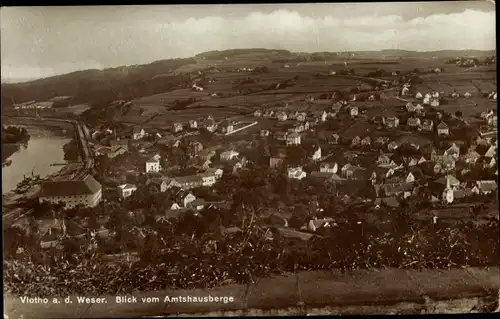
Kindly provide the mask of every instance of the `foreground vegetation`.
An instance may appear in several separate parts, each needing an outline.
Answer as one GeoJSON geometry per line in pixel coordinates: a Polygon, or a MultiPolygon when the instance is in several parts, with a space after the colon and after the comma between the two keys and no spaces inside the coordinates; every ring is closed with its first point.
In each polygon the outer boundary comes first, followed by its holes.
{"type": "Polygon", "coordinates": [[[454,227],[416,224],[407,219],[395,223],[391,231],[382,232],[374,227],[350,221],[332,228],[328,237],[314,239],[294,248],[285,246],[283,238],[276,229],[271,229],[272,239],[259,227],[251,225],[232,235],[203,234],[204,223],[185,219],[176,223],[157,223],[144,237],[136,234],[135,240],[125,244],[138,246],[140,261],[116,263],[105,263],[100,248],[107,243],[90,240],[88,245],[82,249],[68,241],[64,241],[64,249],[50,251],[28,250],[23,261],[4,261],[5,284],[7,291],[16,295],[37,296],[65,296],[71,294],[117,294],[148,290],[159,290],[169,288],[199,288],[219,286],[229,282],[247,283],[259,277],[301,270],[353,269],[378,267],[393,267],[418,269],[429,268],[447,268],[469,266],[493,266],[498,264],[498,221],[492,221],[485,225],[460,223],[454,227]],[[179,231],[183,235],[171,236],[179,231]]]}

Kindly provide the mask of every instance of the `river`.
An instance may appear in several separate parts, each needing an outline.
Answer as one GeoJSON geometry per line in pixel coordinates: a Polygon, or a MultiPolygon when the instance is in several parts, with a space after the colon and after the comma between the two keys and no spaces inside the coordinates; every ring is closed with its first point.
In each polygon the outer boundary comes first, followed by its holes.
{"type": "Polygon", "coordinates": [[[24,176],[30,176],[32,172],[36,175],[39,174],[41,178],[57,172],[64,166],[50,166],[50,164],[57,163],[65,163],[64,157],[63,146],[71,140],[66,137],[59,136],[54,133],[37,128],[27,127],[29,133],[31,137],[28,143],[27,147],[21,146],[20,149],[9,157],[12,162],[10,166],[2,167],[2,194],[5,194],[15,189],[18,183],[23,180],[24,176]]]}

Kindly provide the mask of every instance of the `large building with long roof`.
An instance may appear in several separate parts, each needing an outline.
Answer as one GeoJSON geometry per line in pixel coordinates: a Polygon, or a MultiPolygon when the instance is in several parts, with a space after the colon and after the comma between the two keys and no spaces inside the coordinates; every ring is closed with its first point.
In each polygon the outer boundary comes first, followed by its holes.
{"type": "Polygon", "coordinates": [[[102,198],[102,187],[100,183],[94,179],[92,175],[87,175],[81,179],[65,180],[60,180],[46,181],[42,183],[39,195],[39,202],[64,203],[66,208],[71,208],[80,204],[87,207],[93,207],[99,204],[102,198]]]}

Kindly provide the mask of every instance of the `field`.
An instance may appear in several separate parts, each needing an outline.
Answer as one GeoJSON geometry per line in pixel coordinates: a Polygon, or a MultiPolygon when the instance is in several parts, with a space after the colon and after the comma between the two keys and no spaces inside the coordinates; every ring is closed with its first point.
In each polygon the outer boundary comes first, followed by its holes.
{"type": "MultiPolygon", "coordinates": [[[[439,67],[444,69],[442,73],[421,73],[423,83],[415,85],[412,90],[424,94],[433,90],[444,92],[447,101],[438,108],[453,113],[460,111],[471,120],[476,115],[494,106],[491,102],[484,99],[480,94],[496,89],[496,75],[494,66],[487,66],[468,69],[445,63],[445,59],[421,58],[365,58],[361,56],[354,58],[333,57],[326,61],[292,62],[273,62],[273,60],[288,58],[275,53],[261,54],[252,53],[229,57],[228,60],[213,60],[197,58],[197,63],[183,66],[169,73],[191,73],[193,83],[213,78],[213,83],[204,82],[204,91],[199,92],[186,88],[139,98],[132,100],[132,106],[126,114],[117,119],[130,124],[144,124],[150,126],[161,126],[170,121],[186,122],[190,119],[212,114],[217,120],[250,113],[259,108],[279,108],[288,104],[287,110],[310,111],[328,109],[332,104],[332,100],[318,100],[320,94],[356,87],[363,83],[362,76],[379,69],[390,72],[397,71],[409,71],[417,68],[424,71],[439,67]],[[169,108],[177,100],[186,100],[192,97],[199,100],[186,106],[182,110],[174,111],[169,108]],[[331,71],[340,71],[346,68],[353,69],[358,79],[340,75],[326,76],[331,71]],[[295,85],[280,89],[271,89],[278,84],[295,78],[295,85]],[[469,99],[462,98],[455,99],[448,96],[455,91],[461,94],[468,92],[473,96],[469,99]],[[241,70],[245,68],[249,69],[267,66],[270,72],[258,73],[241,70]],[[313,103],[306,103],[305,99],[308,95],[317,98],[313,103]],[[210,96],[215,92],[220,96],[210,96]],[[209,65],[215,69],[208,70],[209,65]]],[[[367,111],[364,115],[370,118],[377,115],[386,116],[399,116],[406,112],[400,108],[406,103],[395,98],[399,90],[397,87],[384,91],[385,97],[380,101],[354,102],[355,105],[367,111]]],[[[355,125],[347,130],[348,134],[362,134],[355,125]]],[[[255,132],[269,125],[266,121],[252,128],[255,132]]],[[[399,76],[384,76],[385,80],[394,80],[399,76]]],[[[406,96],[406,100],[423,103],[406,96]]]]}

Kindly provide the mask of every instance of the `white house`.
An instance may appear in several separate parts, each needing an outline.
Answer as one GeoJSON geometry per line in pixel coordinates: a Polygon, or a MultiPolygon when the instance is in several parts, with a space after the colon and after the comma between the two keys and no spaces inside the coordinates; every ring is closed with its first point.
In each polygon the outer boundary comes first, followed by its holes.
{"type": "Polygon", "coordinates": [[[447,125],[443,122],[441,122],[437,127],[437,131],[438,135],[449,135],[449,129],[448,125],[447,125]]]}
{"type": "Polygon", "coordinates": [[[39,202],[48,202],[56,204],[56,203],[63,202],[66,208],[71,208],[80,205],[88,207],[95,207],[101,201],[102,195],[102,185],[94,179],[91,175],[87,175],[80,179],[67,180],[47,181],[43,182],[38,196],[39,198],[39,202]]]}
{"type": "Polygon", "coordinates": [[[209,187],[215,184],[217,179],[215,174],[210,172],[205,171],[205,172],[197,174],[201,177],[202,181],[202,186],[209,187]]]}
{"type": "Polygon", "coordinates": [[[119,194],[121,198],[126,198],[132,195],[132,193],[136,191],[137,190],[137,186],[132,184],[121,184],[123,185],[119,185],[118,188],[119,194]]]}
{"type": "Polygon", "coordinates": [[[353,117],[358,116],[359,112],[359,111],[358,107],[351,107],[349,111],[350,116],[353,117]]]}
{"type": "Polygon", "coordinates": [[[301,137],[299,134],[295,133],[292,133],[287,136],[286,137],[286,145],[290,146],[291,145],[300,145],[301,143],[301,137]]]}
{"type": "Polygon", "coordinates": [[[322,155],[322,151],[321,147],[318,147],[314,152],[312,156],[312,160],[317,161],[321,159],[322,155]]]}
{"type": "Polygon", "coordinates": [[[422,103],[425,105],[429,105],[431,101],[431,97],[429,96],[428,98],[427,94],[424,98],[422,103]]]}
{"type": "Polygon", "coordinates": [[[464,94],[465,99],[466,98],[469,98],[473,95],[471,93],[467,92],[465,93],[464,94]]]}
{"type": "Polygon", "coordinates": [[[336,174],[338,170],[338,164],[336,163],[331,163],[325,162],[320,164],[320,172],[323,172],[332,173],[336,174]]]}
{"type": "Polygon", "coordinates": [[[132,139],[135,140],[139,140],[143,138],[147,135],[144,129],[140,127],[134,127],[132,135],[132,139]]]}
{"type": "Polygon", "coordinates": [[[238,156],[239,156],[239,152],[237,152],[233,150],[229,150],[229,151],[222,152],[220,155],[220,159],[223,161],[229,161],[238,156]]]}
{"type": "Polygon", "coordinates": [[[289,168],[288,171],[288,177],[291,179],[296,179],[300,180],[306,177],[307,173],[302,170],[302,167],[297,167],[295,168],[289,168]]]}
{"type": "Polygon", "coordinates": [[[189,120],[189,127],[193,129],[199,128],[198,127],[198,122],[195,120],[189,120]]]}
{"type": "Polygon", "coordinates": [[[281,112],[277,112],[276,116],[279,121],[286,121],[288,117],[286,112],[282,111],[281,112]]]}
{"type": "Polygon", "coordinates": [[[207,168],[209,169],[205,170],[205,173],[209,174],[213,174],[215,176],[216,180],[219,180],[223,175],[223,170],[220,168],[207,168]]]}
{"type": "Polygon", "coordinates": [[[160,172],[161,168],[160,162],[158,159],[152,158],[148,160],[147,160],[145,164],[145,169],[146,173],[159,172],[160,172]]]}
{"type": "Polygon", "coordinates": [[[419,92],[417,92],[417,94],[415,96],[416,99],[422,99],[423,97],[423,95],[419,92]]]}

